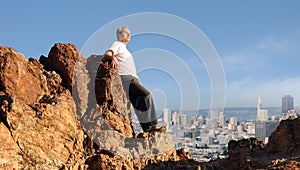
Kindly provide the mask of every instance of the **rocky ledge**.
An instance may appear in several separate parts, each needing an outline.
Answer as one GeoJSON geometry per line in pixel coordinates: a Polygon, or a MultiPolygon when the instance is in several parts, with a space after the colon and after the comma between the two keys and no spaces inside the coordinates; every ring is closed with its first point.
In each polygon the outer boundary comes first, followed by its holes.
{"type": "Polygon", "coordinates": [[[28,58],[11,47],[0,46],[0,169],[118,169],[293,169],[300,168],[300,118],[296,118],[282,121],[276,130],[269,138],[269,142],[266,146],[258,139],[246,139],[238,141],[229,141],[229,158],[205,163],[201,163],[193,159],[186,149],[175,150],[171,136],[166,133],[147,133],[135,134],[131,122],[132,116],[131,107],[126,98],[119,75],[110,66],[110,61],[102,61],[101,56],[93,55],[87,58],[80,54],[75,45],[57,43],[51,49],[47,57],[42,56],[38,59],[28,58]]]}

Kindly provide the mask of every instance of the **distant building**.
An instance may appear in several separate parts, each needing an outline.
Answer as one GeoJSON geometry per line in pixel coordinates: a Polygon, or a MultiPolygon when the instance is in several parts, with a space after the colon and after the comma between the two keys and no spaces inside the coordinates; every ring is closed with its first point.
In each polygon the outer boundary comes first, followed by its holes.
{"type": "Polygon", "coordinates": [[[228,130],[236,131],[237,125],[237,118],[235,117],[230,117],[229,122],[227,126],[228,130]]]}
{"type": "Polygon", "coordinates": [[[259,110],[258,112],[257,121],[268,121],[268,110],[259,110]]]}
{"type": "Polygon", "coordinates": [[[245,130],[246,130],[248,134],[255,134],[255,122],[249,121],[248,120],[245,124],[245,130]]]}
{"type": "Polygon", "coordinates": [[[244,132],[244,125],[242,124],[243,125],[238,125],[237,127],[237,131],[241,133],[242,132],[244,132]]]}
{"type": "Polygon", "coordinates": [[[293,110],[294,108],[294,104],[293,97],[289,95],[284,95],[286,96],[282,97],[282,113],[286,113],[290,110],[293,110]]]}
{"type": "Polygon", "coordinates": [[[257,121],[255,124],[255,136],[260,138],[264,143],[267,143],[266,138],[268,138],[272,132],[276,129],[280,122],[278,121],[257,121]]]}
{"type": "Polygon", "coordinates": [[[196,137],[200,135],[200,132],[198,131],[187,131],[189,132],[184,132],[184,137],[186,137],[196,139],[196,137]]]}
{"type": "Polygon", "coordinates": [[[172,125],[177,125],[177,119],[178,115],[176,111],[174,112],[173,112],[171,120],[172,125]]]}
{"type": "Polygon", "coordinates": [[[282,113],[281,117],[279,118],[280,122],[281,120],[285,120],[289,118],[289,117],[293,117],[298,116],[298,115],[297,111],[293,110],[289,110],[289,111],[282,113]]]}
{"type": "Polygon", "coordinates": [[[206,123],[206,119],[201,115],[197,117],[196,120],[197,124],[195,124],[199,127],[200,127],[204,124],[206,123]]]}
{"type": "Polygon", "coordinates": [[[268,110],[265,110],[261,109],[261,104],[262,106],[261,102],[261,98],[259,96],[258,100],[257,111],[257,116],[256,121],[267,121],[268,119],[268,110]]]}
{"type": "Polygon", "coordinates": [[[190,125],[189,118],[187,114],[185,113],[180,113],[182,114],[178,114],[178,124],[182,126],[186,126],[190,125]]]}
{"type": "Polygon", "coordinates": [[[212,110],[209,110],[209,117],[207,121],[207,125],[211,127],[217,127],[217,126],[219,122],[219,111],[214,109],[210,109],[212,110]]]}
{"type": "Polygon", "coordinates": [[[219,119],[219,124],[221,127],[225,127],[226,125],[226,118],[224,112],[220,112],[219,119]]]}
{"type": "Polygon", "coordinates": [[[237,126],[237,118],[235,117],[230,117],[229,121],[229,125],[230,124],[234,126],[237,126]]]}
{"type": "Polygon", "coordinates": [[[171,121],[171,109],[169,108],[164,108],[163,111],[163,122],[165,122],[167,127],[169,127],[169,125],[171,121]]]}

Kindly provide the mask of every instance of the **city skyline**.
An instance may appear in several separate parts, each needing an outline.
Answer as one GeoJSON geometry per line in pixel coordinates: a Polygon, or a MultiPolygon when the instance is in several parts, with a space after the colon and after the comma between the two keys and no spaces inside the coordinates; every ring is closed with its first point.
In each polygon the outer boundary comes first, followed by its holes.
{"type": "MultiPolygon", "coordinates": [[[[30,0],[30,1],[16,3],[8,1],[1,3],[5,7],[0,12],[3,17],[3,25],[0,29],[0,46],[11,46],[27,57],[38,58],[42,55],[47,56],[50,49],[55,43],[71,43],[76,45],[79,51],[83,52],[88,41],[112,23],[121,24],[128,24],[133,34],[131,41],[128,45],[128,49],[136,56],[139,75],[142,82],[153,94],[158,110],[168,107],[181,110],[194,109],[209,109],[220,92],[220,98],[224,98],[224,107],[256,107],[258,95],[263,101],[263,107],[281,107],[281,96],[290,95],[294,97],[294,104],[295,108],[300,106],[300,88],[300,79],[298,68],[300,50],[297,45],[300,41],[300,11],[296,8],[300,5],[299,1],[294,0],[286,2],[275,0],[243,2],[232,1],[220,2],[180,2],[172,3],[157,1],[145,2],[141,3],[137,1],[129,2],[125,5],[117,5],[113,8],[111,2],[75,2],[61,1],[42,2],[30,0]],[[182,22],[196,28],[197,33],[207,38],[205,43],[214,49],[220,63],[219,68],[207,64],[204,57],[211,58],[200,54],[196,51],[204,52],[208,49],[200,42],[196,42],[199,46],[191,46],[188,41],[197,35],[183,28],[182,22]],[[153,20],[143,19],[139,21],[123,20],[135,15],[141,15],[146,13],[150,16],[158,14],[175,18],[176,22],[172,23],[171,20],[158,24],[153,20]],[[225,76],[224,86],[219,86],[213,81],[219,78],[215,75],[225,76]],[[142,27],[148,24],[157,30],[151,32],[142,27]],[[174,32],[173,37],[163,32],[163,28],[168,28],[167,32],[174,32]],[[223,71],[224,75],[212,73],[217,70],[223,71]],[[140,67],[143,63],[149,63],[153,65],[140,67]],[[143,55],[151,61],[138,57],[143,55]],[[134,26],[137,21],[140,27],[134,26]],[[143,32],[137,35],[138,31],[143,32]],[[176,25],[169,28],[172,24],[176,25]]],[[[115,27],[111,31],[95,43],[95,49],[85,54],[85,58],[92,54],[103,54],[105,49],[115,38],[115,27]]],[[[115,1],[116,5],[124,1],[115,1]]]]}

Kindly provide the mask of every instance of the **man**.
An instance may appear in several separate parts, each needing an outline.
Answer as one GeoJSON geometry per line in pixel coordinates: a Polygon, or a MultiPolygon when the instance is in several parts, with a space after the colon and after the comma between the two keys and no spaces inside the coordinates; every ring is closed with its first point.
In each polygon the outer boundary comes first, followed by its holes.
{"type": "Polygon", "coordinates": [[[133,106],[138,119],[142,128],[144,132],[156,132],[154,131],[163,132],[165,131],[165,127],[157,128],[157,120],[156,113],[152,97],[147,89],[143,87],[139,80],[136,70],[134,59],[132,55],[128,50],[126,46],[130,40],[130,31],[128,27],[121,27],[117,29],[116,33],[118,41],[114,42],[108,50],[104,54],[104,58],[108,58],[112,60],[112,66],[117,69],[118,73],[122,79],[123,87],[126,92],[127,97],[130,101],[133,106]]]}

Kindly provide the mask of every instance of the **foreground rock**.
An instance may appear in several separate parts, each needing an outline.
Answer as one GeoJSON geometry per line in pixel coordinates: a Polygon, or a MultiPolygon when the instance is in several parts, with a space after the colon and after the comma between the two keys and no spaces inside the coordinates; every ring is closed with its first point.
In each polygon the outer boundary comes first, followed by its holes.
{"type": "Polygon", "coordinates": [[[0,91],[0,100],[1,108],[0,112],[1,122],[1,142],[0,146],[2,161],[0,165],[1,168],[8,169],[13,167],[19,169],[27,168],[46,169],[55,169],[72,166],[80,163],[81,158],[83,151],[83,132],[77,119],[75,112],[75,106],[70,91],[63,87],[61,77],[54,71],[48,71],[44,70],[43,65],[34,59],[27,60],[24,56],[13,49],[8,47],[0,47],[0,91]]]}
{"type": "MultiPolygon", "coordinates": [[[[189,156],[177,154],[170,135],[166,134],[143,134],[144,138],[136,138],[131,125],[132,114],[130,105],[126,98],[120,78],[107,62],[102,62],[98,69],[101,57],[95,55],[86,60],[72,44],[55,44],[49,53],[48,57],[41,56],[39,61],[32,58],[28,60],[20,53],[9,47],[0,47],[0,102],[1,106],[0,115],[0,156],[0,169],[115,169],[140,169],[154,166],[159,162],[172,162],[185,158],[190,160],[189,156]]],[[[165,167],[163,163],[161,167],[165,167]]]]}

